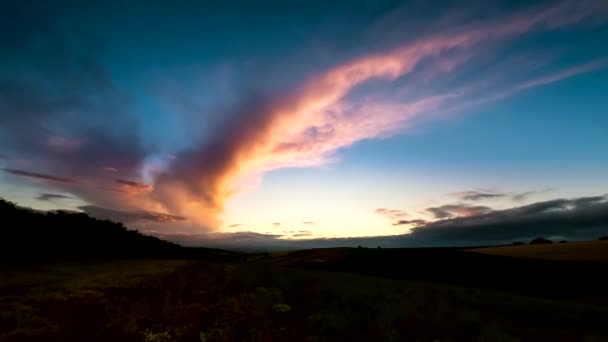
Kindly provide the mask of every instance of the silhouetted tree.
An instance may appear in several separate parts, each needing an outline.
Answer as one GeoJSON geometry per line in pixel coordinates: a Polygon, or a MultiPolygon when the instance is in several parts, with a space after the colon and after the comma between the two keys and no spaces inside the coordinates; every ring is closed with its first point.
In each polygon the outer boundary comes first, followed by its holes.
{"type": "Polygon", "coordinates": [[[569,241],[565,240],[562,240],[558,243],[566,243],[569,241]]]}
{"type": "Polygon", "coordinates": [[[516,241],[512,243],[512,246],[516,246],[525,245],[525,244],[524,242],[516,241]]]}
{"type": "Polygon", "coordinates": [[[608,240],[608,236],[603,236],[598,239],[604,241],[608,240]]]}
{"type": "Polygon", "coordinates": [[[535,239],[530,242],[531,245],[540,244],[551,244],[552,242],[553,241],[544,238],[540,238],[540,237],[535,239]]]}

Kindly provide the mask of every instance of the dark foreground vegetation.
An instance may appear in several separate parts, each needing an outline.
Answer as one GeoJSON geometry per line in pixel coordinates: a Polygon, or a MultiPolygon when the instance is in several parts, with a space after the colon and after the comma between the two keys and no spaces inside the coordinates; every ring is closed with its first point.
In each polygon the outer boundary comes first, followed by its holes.
{"type": "Polygon", "coordinates": [[[215,249],[201,248],[185,248],[176,244],[153,237],[144,235],[135,230],[129,230],[121,223],[96,219],[80,212],[60,211],[43,212],[20,207],[10,202],[0,199],[0,219],[2,223],[0,245],[0,262],[20,261],[104,259],[145,258],[217,258],[225,259],[229,257],[239,258],[239,254],[215,249]]]}
{"type": "Polygon", "coordinates": [[[99,254],[93,258],[13,261],[0,264],[0,341],[294,341],[607,341],[608,298],[606,292],[607,265],[604,260],[590,261],[536,260],[483,254],[455,249],[371,249],[344,248],[311,250],[265,255],[245,255],[212,250],[197,254],[188,254],[179,247],[151,238],[133,237],[138,243],[165,246],[171,253],[163,255],[150,254],[143,258],[136,258],[131,254],[106,260],[99,254]]]}

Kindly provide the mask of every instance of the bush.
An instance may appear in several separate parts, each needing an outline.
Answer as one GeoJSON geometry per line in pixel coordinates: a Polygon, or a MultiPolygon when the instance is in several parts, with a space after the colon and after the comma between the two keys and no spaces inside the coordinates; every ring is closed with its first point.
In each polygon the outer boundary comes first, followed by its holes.
{"type": "Polygon", "coordinates": [[[540,244],[551,244],[552,242],[552,241],[547,239],[541,238],[540,237],[535,239],[530,242],[531,245],[540,244]]]}

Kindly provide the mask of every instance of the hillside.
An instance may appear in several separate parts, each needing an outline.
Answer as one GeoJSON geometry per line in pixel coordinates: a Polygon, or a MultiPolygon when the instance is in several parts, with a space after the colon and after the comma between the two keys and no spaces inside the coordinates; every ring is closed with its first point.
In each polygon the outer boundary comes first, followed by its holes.
{"type": "Polygon", "coordinates": [[[508,246],[494,247],[471,249],[470,252],[521,258],[552,260],[567,260],[590,261],[608,261],[608,241],[584,241],[582,242],[576,242],[553,244],[522,245],[518,246],[508,246]]]}
{"type": "Polygon", "coordinates": [[[54,259],[68,259],[88,257],[107,259],[120,258],[145,258],[152,257],[175,258],[224,257],[235,256],[239,253],[228,252],[220,250],[203,248],[186,248],[170,242],[142,234],[137,231],[128,229],[121,223],[96,219],[82,213],[63,211],[38,211],[17,206],[13,203],[0,199],[0,213],[3,223],[0,229],[0,261],[32,260],[39,261],[54,259]]]}

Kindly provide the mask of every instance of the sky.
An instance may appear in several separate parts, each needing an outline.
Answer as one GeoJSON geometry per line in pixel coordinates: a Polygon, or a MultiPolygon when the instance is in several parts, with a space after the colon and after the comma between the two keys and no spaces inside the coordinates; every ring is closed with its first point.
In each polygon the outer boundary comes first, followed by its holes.
{"type": "Polygon", "coordinates": [[[608,231],[608,2],[602,0],[554,1],[317,1],[295,2],[263,1],[182,2],[175,4],[164,1],[7,1],[0,18],[0,196],[23,206],[44,210],[70,210],[119,221],[134,229],[189,245],[311,247],[332,245],[379,244],[388,246],[492,244],[544,236],[559,239],[589,239],[608,231]]]}

